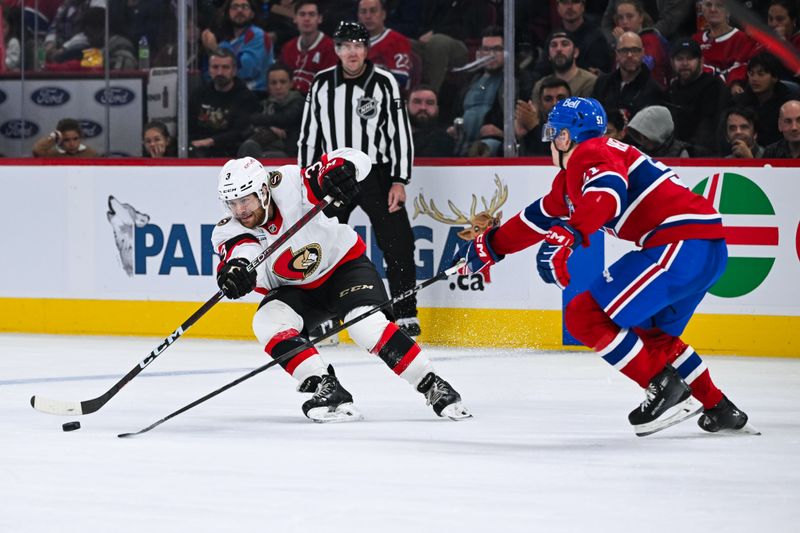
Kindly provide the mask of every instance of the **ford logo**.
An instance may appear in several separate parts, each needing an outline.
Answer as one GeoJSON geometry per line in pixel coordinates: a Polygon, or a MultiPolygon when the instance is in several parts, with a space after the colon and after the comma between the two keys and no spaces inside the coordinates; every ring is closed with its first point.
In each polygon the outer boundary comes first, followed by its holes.
{"type": "Polygon", "coordinates": [[[0,135],[13,139],[25,139],[37,135],[40,129],[36,123],[25,120],[16,119],[7,121],[0,125],[0,135]]]}
{"type": "Polygon", "coordinates": [[[90,120],[83,119],[79,121],[84,138],[92,138],[101,135],[103,131],[103,127],[98,123],[90,120]]]}
{"type": "Polygon", "coordinates": [[[124,87],[111,87],[98,90],[95,94],[94,97],[97,102],[103,105],[118,106],[126,105],[132,102],[135,98],[135,93],[132,91],[124,87]]]}
{"type": "Polygon", "coordinates": [[[7,98],[7,96],[5,92],[1,90],[0,91],[0,104],[2,104],[7,98]]]}
{"type": "Polygon", "coordinates": [[[65,90],[58,87],[43,87],[31,93],[31,99],[35,104],[43,106],[57,106],[65,104],[70,100],[70,93],[65,90]]]}

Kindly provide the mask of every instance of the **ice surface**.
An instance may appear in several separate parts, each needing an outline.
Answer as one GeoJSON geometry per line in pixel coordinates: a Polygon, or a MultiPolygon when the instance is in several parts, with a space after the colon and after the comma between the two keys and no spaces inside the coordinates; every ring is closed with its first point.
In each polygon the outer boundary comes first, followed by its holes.
{"type": "Polygon", "coordinates": [[[180,339],[97,413],[83,417],[61,417],[39,413],[28,405],[32,394],[67,400],[86,400],[102,393],[145,356],[161,339],[0,335],[0,532],[367,532],[677,532],[787,532],[800,531],[800,360],[732,357],[707,357],[714,379],[748,415],[764,436],[716,436],[703,433],[692,420],[646,438],[636,438],[627,423],[627,412],[644,398],[636,386],[590,353],[574,353],[426,348],[440,373],[458,389],[476,418],[458,423],[437,418],[421,396],[373,357],[349,346],[322,350],[367,419],[352,424],[318,425],[304,419],[294,381],[278,368],[271,369],[137,438],[117,439],[116,434],[138,430],[267,361],[255,343],[180,339]],[[80,418],[82,429],[65,434],[60,424],[80,418]]]}

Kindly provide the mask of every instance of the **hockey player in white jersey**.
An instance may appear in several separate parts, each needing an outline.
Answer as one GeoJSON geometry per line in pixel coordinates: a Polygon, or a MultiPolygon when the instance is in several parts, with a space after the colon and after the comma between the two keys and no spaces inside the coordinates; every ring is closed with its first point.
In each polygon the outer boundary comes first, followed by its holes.
{"type": "MultiPolygon", "coordinates": [[[[370,171],[371,164],[367,155],[355,149],[343,148],[322,156],[321,161],[305,169],[289,164],[268,173],[256,159],[248,157],[227,161],[219,175],[218,193],[229,215],[218,223],[212,235],[213,244],[221,259],[217,275],[218,285],[228,298],[237,299],[254,290],[265,296],[253,319],[254,333],[266,352],[275,359],[308,342],[307,333],[320,323],[332,319],[347,321],[386,301],[388,297],[377,270],[365,255],[366,245],[352,228],[322,214],[316,215],[252,272],[246,272],[249,263],[325,196],[330,195],[336,202],[349,203],[358,192],[358,184],[370,171]]],[[[419,345],[392,322],[392,310],[375,313],[348,328],[350,336],[358,345],[381,358],[391,370],[421,392],[438,416],[458,420],[471,417],[457,392],[436,373],[430,360],[422,353],[419,345]]],[[[298,391],[313,394],[301,407],[306,417],[319,422],[358,420],[362,415],[354,408],[352,395],[340,384],[331,365],[327,365],[313,345],[280,364],[299,382],[298,391]]]]}

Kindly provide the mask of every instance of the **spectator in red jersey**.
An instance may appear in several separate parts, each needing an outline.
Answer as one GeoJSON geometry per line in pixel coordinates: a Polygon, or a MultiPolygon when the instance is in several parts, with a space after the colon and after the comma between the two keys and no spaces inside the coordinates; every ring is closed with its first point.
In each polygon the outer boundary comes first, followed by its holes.
{"type": "Polygon", "coordinates": [[[734,101],[737,105],[753,108],[758,116],[757,126],[758,139],[766,146],[779,140],[780,136],[778,129],[778,117],[781,106],[791,98],[790,91],[779,79],[783,67],[778,58],[767,52],[761,52],[752,57],[747,66],[747,84],[743,93],[735,97],[734,101]]]}
{"type": "Polygon", "coordinates": [[[281,61],[292,70],[293,88],[303,94],[307,94],[316,73],[320,71],[336,65],[337,59],[332,38],[320,31],[319,27],[322,21],[322,17],[320,13],[320,2],[315,0],[300,0],[295,3],[295,23],[299,32],[299,36],[287,42],[281,50],[281,61]]]}
{"type": "Polygon", "coordinates": [[[744,80],[746,76],[747,63],[756,51],[757,43],[743,32],[731,26],[729,22],[729,13],[725,5],[725,0],[702,0],[702,14],[709,28],[696,33],[692,38],[700,44],[705,65],[713,67],[716,74],[721,75],[733,94],[740,94],[744,89],[744,80]]]}
{"type": "Polygon", "coordinates": [[[765,148],[763,158],[800,158],[800,101],[796,100],[789,100],[781,106],[779,117],[778,128],[783,138],[765,148]]]}
{"type": "Polygon", "coordinates": [[[370,42],[368,58],[374,65],[390,71],[394,76],[403,92],[408,88],[411,68],[411,44],[407,37],[396,31],[385,27],[385,21],[387,16],[385,0],[360,0],[358,7],[358,21],[370,32],[370,42]]]}
{"type": "Polygon", "coordinates": [[[612,31],[612,35],[617,38],[626,31],[636,32],[642,40],[644,48],[643,60],[650,70],[652,76],[662,87],[666,89],[670,74],[670,64],[668,54],[668,44],[666,39],[652,26],[653,22],[649,15],[645,12],[640,0],[617,0],[615,16],[616,25],[612,31]]]}

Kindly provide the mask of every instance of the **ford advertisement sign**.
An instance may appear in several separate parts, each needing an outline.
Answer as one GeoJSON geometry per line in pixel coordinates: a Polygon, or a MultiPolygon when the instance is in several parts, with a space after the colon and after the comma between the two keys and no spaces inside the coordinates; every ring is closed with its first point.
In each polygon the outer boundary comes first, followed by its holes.
{"type": "Polygon", "coordinates": [[[121,106],[131,104],[135,99],[135,93],[129,89],[124,87],[109,87],[96,91],[94,97],[97,102],[103,105],[116,106],[121,106]]]}
{"type": "Polygon", "coordinates": [[[0,124],[0,135],[7,138],[14,139],[26,139],[35,136],[39,133],[40,129],[36,123],[27,120],[13,119],[0,124]]]}
{"type": "Polygon", "coordinates": [[[34,104],[44,106],[60,106],[66,104],[71,98],[69,92],[59,87],[42,87],[42,88],[35,90],[30,97],[34,104]]]}

